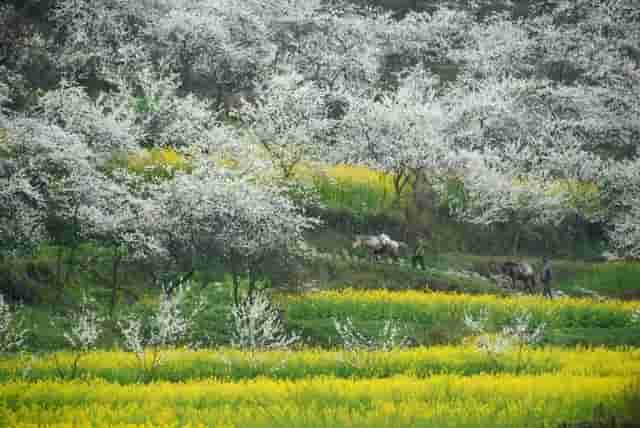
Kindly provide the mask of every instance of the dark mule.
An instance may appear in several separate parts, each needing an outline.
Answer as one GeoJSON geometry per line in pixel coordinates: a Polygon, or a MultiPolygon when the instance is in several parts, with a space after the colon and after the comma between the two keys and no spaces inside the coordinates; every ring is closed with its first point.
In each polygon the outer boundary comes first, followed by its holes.
{"type": "Polygon", "coordinates": [[[534,271],[530,264],[522,262],[515,262],[507,261],[500,266],[500,272],[505,275],[511,277],[513,288],[516,289],[516,280],[521,280],[524,284],[525,290],[533,294],[534,293],[536,284],[534,271]]]}

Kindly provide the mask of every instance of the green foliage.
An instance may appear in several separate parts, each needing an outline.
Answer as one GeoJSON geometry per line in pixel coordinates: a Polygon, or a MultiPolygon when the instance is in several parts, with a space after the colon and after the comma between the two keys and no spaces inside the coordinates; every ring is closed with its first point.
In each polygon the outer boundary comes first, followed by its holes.
{"type": "Polygon", "coordinates": [[[562,288],[579,293],[585,289],[599,293],[623,297],[627,294],[631,297],[640,295],[640,263],[636,262],[613,262],[609,263],[602,263],[590,266],[585,270],[581,272],[574,278],[563,283],[562,288]]]}

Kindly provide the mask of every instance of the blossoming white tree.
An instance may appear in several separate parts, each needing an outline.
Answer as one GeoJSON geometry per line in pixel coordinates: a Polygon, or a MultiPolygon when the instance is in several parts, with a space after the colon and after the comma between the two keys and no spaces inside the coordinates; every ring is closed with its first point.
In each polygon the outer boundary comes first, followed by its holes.
{"type": "MultiPolygon", "coordinates": [[[[69,318],[70,326],[68,330],[64,332],[64,338],[72,352],[72,357],[70,377],[75,378],[78,373],[80,360],[88,353],[95,349],[99,337],[102,333],[103,328],[102,326],[103,320],[98,314],[95,308],[96,301],[84,294],[78,309],[71,313],[69,318]]],[[[57,355],[54,355],[58,372],[62,376],[64,376],[64,372],[57,355]]],[[[54,327],[61,328],[55,322],[51,322],[54,327]]]]}
{"type": "Polygon", "coordinates": [[[159,302],[150,315],[146,316],[139,313],[131,313],[121,319],[118,323],[119,328],[124,340],[123,345],[125,349],[134,353],[139,367],[143,375],[152,379],[157,369],[164,363],[167,350],[182,343],[189,345],[189,335],[197,318],[205,307],[205,300],[199,299],[190,307],[185,306],[186,298],[189,288],[189,284],[178,288],[171,296],[164,291],[160,296],[159,302]]]}
{"type": "Polygon", "coordinates": [[[514,348],[517,348],[517,361],[516,370],[519,372],[522,368],[523,361],[522,361],[524,349],[529,346],[533,346],[541,342],[544,337],[546,324],[543,322],[534,325],[531,313],[523,311],[518,314],[512,319],[510,323],[504,325],[501,330],[496,333],[489,333],[487,329],[487,323],[489,314],[486,308],[481,308],[477,317],[467,313],[464,314],[464,322],[467,328],[477,335],[475,339],[477,347],[480,351],[484,352],[497,363],[498,358],[514,348]]]}
{"type": "Polygon", "coordinates": [[[285,328],[279,308],[272,302],[264,292],[260,291],[232,308],[230,320],[231,338],[231,344],[235,347],[250,351],[265,349],[288,348],[301,339],[297,333],[288,333],[285,328]]]}
{"type": "Polygon", "coordinates": [[[368,335],[358,330],[349,316],[344,322],[334,319],[334,326],[339,335],[345,349],[352,351],[361,349],[368,350],[377,350],[390,351],[407,346],[408,341],[408,337],[403,334],[406,327],[401,325],[399,322],[393,319],[385,320],[382,329],[373,336],[368,335]]]}
{"type": "MultiPolygon", "coordinates": [[[[486,225],[498,222],[556,223],[573,214],[606,224],[611,244],[620,254],[637,255],[640,248],[637,168],[640,104],[638,11],[631,2],[580,0],[541,11],[525,21],[498,14],[475,22],[471,13],[443,8],[431,13],[411,13],[397,20],[388,13],[354,6],[330,7],[320,1],[139,1],[61,0],[51,16],[55,37],[41,42],[54,54],[60,85],[34,98],[32,111],[20,114],[8,111],[21,78],[13,60],[4,64],[0,87],[0,203],[0,232],[4,256],[48,242],[60,247],[89,241],[109,247],[112,291],[120,288],[121,263],[151,264],[189,273],[215,254],[224,259],[236,279],[247,274],[254,285],[258,269],[270,255],[299,253],[304,231],[314,225],[288,197],[287,188],[274,175],[290,178],[297,164],[307,159],[362,163],[393,174],[399,195],[420,172],[459,173],[467,196],[455,212],[465,220],[486,225]],[[158,183],[122,170],[128,155],[142,147],[177,149],[190,166],[158,183]],[[251,91],[257,101],[240,109],[246,121],[230,125],[219,121],[216,109],[223,95],[243,90],[251,91]],[[581,185],[595,187],[593,204],[575,203],[581,185]]],[[[15,54],[4,48],[1,60],[15,54]]]]}
{"type": "Polygon", "coordinates": [[[267,83],[267,87],[260,95],[255,104],[245,104],[240,113],[249,123],[249,138],[265,151],[275,168],[285,180],[291,180],[296,168],[304,160],[321,159],[324,152],[323,139],[332,122],[327,117],[323,92],[312,83],[304,83],[301,77],[294,74],[285,74],[280,76],[275,76],[267,83]]]}
{"type": "MultiPolygon", "coordinates": [[[[601,2],[581,1],[562,5],[529,21],[516,21],[500,16],[473,25],[466,44],[453,54],[463,65],[463,74],[453,87],[447,102],[452,119],[451,137],[454,144],[471,150],[485,160],[467,165],[469,194],[477,207],[467,219],[479,222],[499,218],[509,211],[536,212],[543,218],[559,219],[572,213],[597,221],[606,221],[615,230],[628,230],[634,216],[632,208],[634,198],[628,196],[636,181],[612,179],[623,166],[637,157],[635,142],[640,135],[638,131],[638,84],[634,71],[639,59],[632,47],[639,39],[636,21],[638,11],[625,2],[601,2]],[[561,190],[563,182],[594,185],[603,209],[593,210],[593,205],[579,207],[573,195],[561,190]],[[523,183],[541,183],[526,189],[531,197],[513,199],[507,195],[522,194],[523,183]],[[623,190],[621,200],[611,190],[614,186],[623,190]],[[618,210],[612,207],[623,207],[623,214],[618,210]]],[[[611,232],[611,244],[624,252],[632,248],[627,238],[623,244],[621,239],[634,234],[611,232]]]]}
{"type": "Polygon", "coordinates": [[[5,301],[4,295],[0,293],[0,353],[13,352],[20,351],[23,347],[28,331],[23,325],[24,322],[20,313],[13,308],[10,307],[9,303],[5,301]]]}
{"type": "Polygon", "coordinates": [[[292,201],[282,194],[281,188],[256,183],[251,177],[238,177],[234,171],[215,168],[210,162],[203,162],[190,174],[178,174],[174,180],[162,184],[158,193],[164,212],[168,214],[157,224],[162,228],[168,247],[194,258],[189,262],[194,266],[202,265],[210,257],[221,257],[232,272],[234,280],[234,303],[239,304],[243,299],[239,294],[240,279],[246,275],[249,279],[248,298],[253,294],[261,265],[269,260],[274,261],[277,257],[302,251],[303,232],[314,226],[317,222],[301,213],[292,201]]]}

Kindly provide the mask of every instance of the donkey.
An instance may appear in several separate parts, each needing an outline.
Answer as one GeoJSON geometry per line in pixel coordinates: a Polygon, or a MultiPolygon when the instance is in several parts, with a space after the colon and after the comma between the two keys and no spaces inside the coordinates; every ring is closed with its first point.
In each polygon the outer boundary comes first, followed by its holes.
{"type": "Polygon", "coordinates": [[[513,288],[516,289],[516,280],[521,280],[524,284],[525,290],[533,294],[534,293],[536,284],[534,271],[530,264],[523,262],[517,262],[507,261],[500,266],[500,272],[505,275],[511,277],[513,288]]]}
{"type": "Polygon", "coordinates": [[[353,249],[363,247],[370,251],[374,257],[378,257],[382,255],[387,255],[391,257],[395,260],[397,260],[400,254],[400,247],[406,247],[406,243],[399,242],[392,239],[386,234],[383,233],[379,235],[356,235],[355,240],[352,246],[353,249]]]}
{"type": "Polygon", "coordinates": [[[356,235],[355,239],[352,245],[352,249],[356,249],[362,247],[369,251],[373,257],[377,257],[383,250],[383,244],[379,237],[374,235],[356,235]]]}

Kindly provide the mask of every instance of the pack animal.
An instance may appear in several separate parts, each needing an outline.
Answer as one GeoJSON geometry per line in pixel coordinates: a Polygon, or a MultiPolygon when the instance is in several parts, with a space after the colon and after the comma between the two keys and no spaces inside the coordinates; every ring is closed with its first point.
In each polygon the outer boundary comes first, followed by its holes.
{"type": "Polygon", "coordinates": [[[530,264],[522,262],[515,262],[507,261],[500,266],[500,272],[505,275],[511,278],[513,288],[516,289],[516,282],[520,279],[524,284],[525,290],[531,293],[534,293],[536,284],[534,271],[530,264]]]}
{"type": "Polygon", "coordinates": [[[378,258],[385,255],[397,260],[400,255],[400,248],[406,247],[406,244],[392,239],[386,234],[383,233],[379,235],[356,235],[352,248],[355,249],[362,247],[368,249],[374,257],[378,258]]]}

